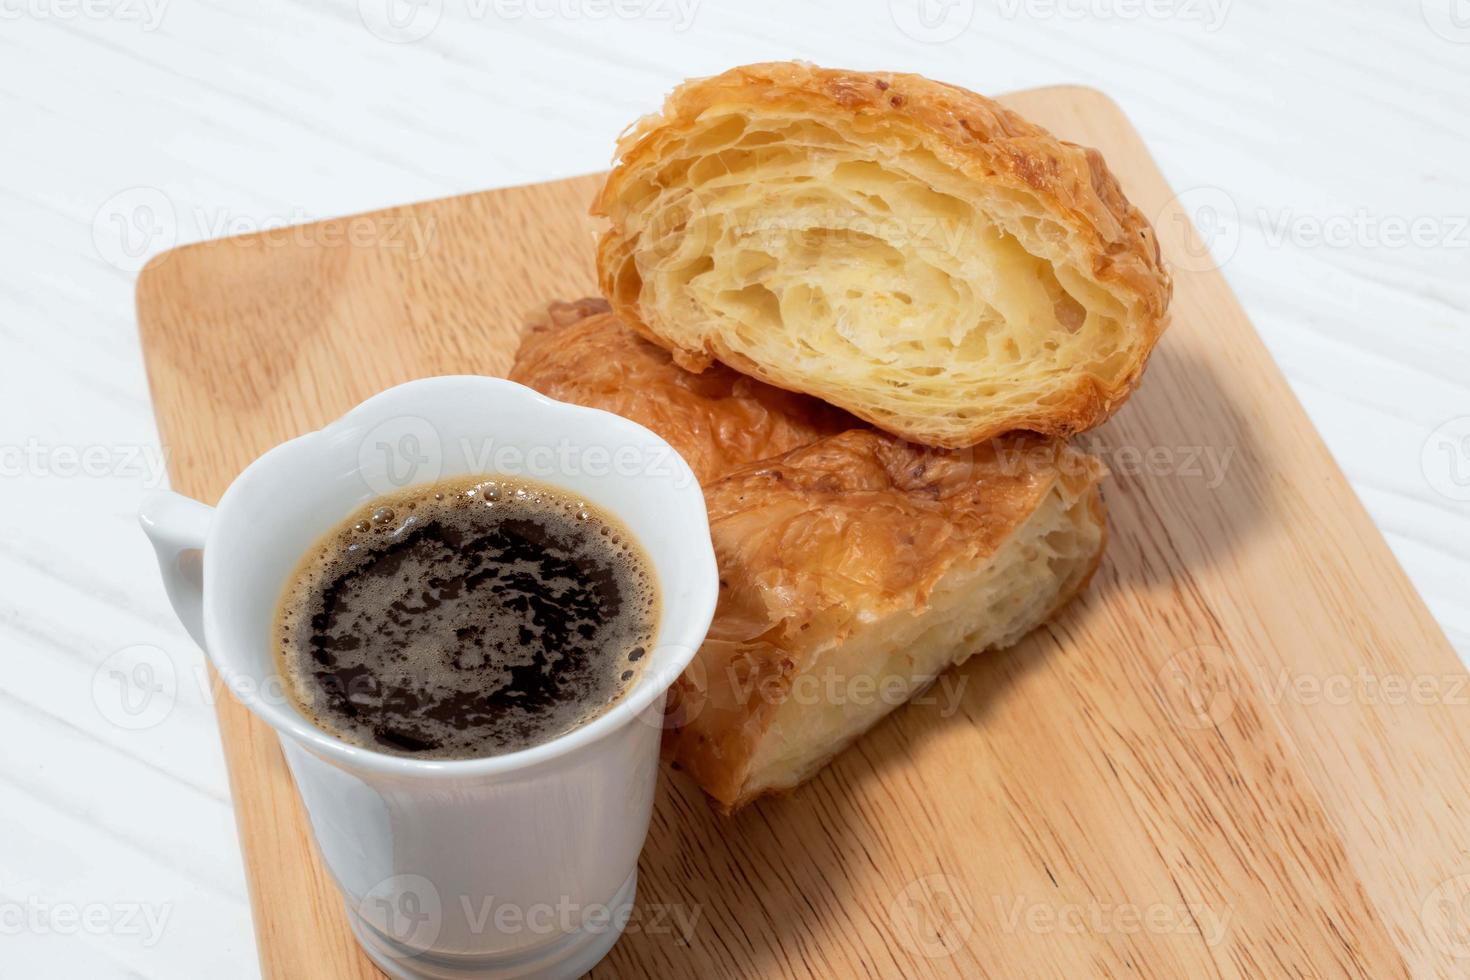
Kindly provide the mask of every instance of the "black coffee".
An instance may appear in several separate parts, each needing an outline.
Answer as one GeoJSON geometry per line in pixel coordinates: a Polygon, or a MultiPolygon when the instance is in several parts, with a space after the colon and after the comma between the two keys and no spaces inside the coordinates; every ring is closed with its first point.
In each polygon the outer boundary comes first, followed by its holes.
{"type": "Polygon", "coordinates": [[[283,674],[299,707],[322,728],[352,743],[395,754],[440,760],[493,756],[551,740],[599,714],[631,688],[648,656],[658,621],[657,590],[651,565],[630,533],[608,514],[555,488],[519,479],[432,484],[374,502],[323,538],[301,563],[282,597],[276,628],[283,674]]]}

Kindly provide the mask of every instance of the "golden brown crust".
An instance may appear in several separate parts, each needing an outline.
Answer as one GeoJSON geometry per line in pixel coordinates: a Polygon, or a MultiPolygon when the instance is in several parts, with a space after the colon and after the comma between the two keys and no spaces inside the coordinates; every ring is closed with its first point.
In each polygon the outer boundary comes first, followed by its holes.
{"type": "MultiPolygon", "coordinates": [[[[641,120],[620,141],[619,158],[593,209],[612,221],[599,246],[600,283],[620,316],[642,334],[672,350],[681,366],[698,371],[716,359],[775,385],[819,395],[898,435],[932,445],[965,446],[1016,428],[1058,435],[1074,434],[1102,422],[1126,400],[1141,378],[1149,353],[1166,325],[1172,287],[1154,233],[1141,212],[1128,201],[1098,152],[1062,141],[982,95],[913,75],[824,69],[796,62],[750,65],[683,85],[669,97],[660,115],[641,120]],[[730,112],[751,119],[770,117],[810,119],[840,125],[849,139],[884,158],[916,148],[974,189],[976,202],[1025,198],[1028,220],[1064,229],[1065,243],[1052,242],[1088,283],[1064,286],[1081,296],[1095,287],[1109,309],[1116,305],[1128,340],[1117,350],[1097,351],[1095,360],[1076,369],[1050,371],[1027,396],[986,395],[983,386],[966,388],[967,400],[994,398],[993,407],[952,410],[941,403],[889,406],[886,388],[910,388],[889,378],[852,390],[826,381],[820,368],[804,372],[768,350],[749,357],[754,342],[733,340],[730,327],[686,297],[673,297],[667,284],[645,282],[660,244],[692,233],[690,228],[670,226],[693,207],[686,202],[663,208],[663,199],[699,190],[670,155],[690,152],[686,145],[707,122],[730,112]],[[653,228],[638,224],[653,211],[653,228]]],[[[1063,325],[1076,312],[1057,307],[1063,325]]],[[[1058,302],[1076,305],[1075,294],[1058,302]]]]}
{"type": "Polygon", "coordinates": [[[601,299],[588,298],[569,303],[554,303],[530,316],[509,379],[533,388],[553,398],[612,411],[656,431],[678,451],[703,485],[751,461],[768,458],[861,424],[856,418],[815,399],[778,389],[721,366],[697,375],[678,368],[664,349],[642,339],[623,326],[601,299]]]}

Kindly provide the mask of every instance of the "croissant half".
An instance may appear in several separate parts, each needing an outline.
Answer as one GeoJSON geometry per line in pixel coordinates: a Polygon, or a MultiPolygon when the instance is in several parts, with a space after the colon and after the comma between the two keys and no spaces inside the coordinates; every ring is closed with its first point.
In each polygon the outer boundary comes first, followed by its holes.
{"type": "Polygon", "coordinates": [[[597,255],[601,285],[619,316],[697,372],[716,360],[782,388],[815,395],[902,437],[932,446],[964,447],[1017,428],[1064,436],[1099,424],[1130,395],[1165,324],[1171,288],[1151,226],[1127,200],[1097,152],[1064,142],[979,94],[912,75],[853,72],[779,62],[741,68],[677,88],[662,110],[629,131],[594,209],[611,221],[597,255]]]}
{"type": "Polygon", "coordinates": [[[940,672],[980,651],[1011,645],[1040,624],[1085,586],[1101,558],[1106,535],[1099,485],[1104,469],[1096,460],[1049,438],[1008,437],[961,453],[928,450],[872,430],[853,430],[737,472],[711,485],[706,494],[723,589],[710,635],[672,692],[673,756],[723,807],[732,808],[807,779],[862,733],[931,682],[940,672]]]}
{"type": "Polygon", "coordinates": [[[669,751],[716,801],[728,809],[801,781],[944,669],[982,650],[1009,645],[1043,621],[1084,586],[1103,553],[1104,515],[1098,484],[1105,470],[1098,461],[1053,438],[1014,434],[966,451],[931,450],[871,429],[813,399],[786,393],[717,366],[697,376],[676,366],[665,351],[638,337],[594,301],[555,305],[528,328],[510,377],[554,397],[624,414],[657,431],[687,458],[704,485],[721,579],[720,601],[708,639],[671,693],[669,751]]]}

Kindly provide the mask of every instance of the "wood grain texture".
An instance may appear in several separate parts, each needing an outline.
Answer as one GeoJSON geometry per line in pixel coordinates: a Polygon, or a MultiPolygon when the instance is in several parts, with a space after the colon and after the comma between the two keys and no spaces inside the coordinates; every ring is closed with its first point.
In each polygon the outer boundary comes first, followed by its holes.
{"type": "MultiPolygon", "coordinates": [[[[1218,272],[1201,270],[1192,229],[1168,218],[1171,193],[1126,119],[1098,92],[1067,88],[1027,92],[1004,100],[1064,137],[1101,147],[1131,196],[1155,222],[1177,273],[1175,320],[1133,402],[1085,443],[1110,460],[1111,551],[1086,598],[1017,647],[950,673],[931,700],[899,710],[804,788],[721,819],[677,773],[663,782],[640,870],[639,923],[597,971],[609,975],[910,975],[1067,976],[1453,975],[1470,949],[1454,914],[1470,889],[1469,758],[1465,673],[1312,429],[1218,272]],[[685,943],[673,917],[696,923],[685,943]]],[[[249,460],[279,441],[325,423],[382,387],[427,374],[503,371],[517,314],[548,298],[591,291],[590,178],[451,199],[312,226],[299,234],[225,240],[167,253],[139,279],[139,317],[159,421],[177,489],[212,502],[249,460]]],[[[376,977],[353,945],[333,887],[323,874],[273,734],[224,697],[219,708],[266,977],[376,977]]]]}

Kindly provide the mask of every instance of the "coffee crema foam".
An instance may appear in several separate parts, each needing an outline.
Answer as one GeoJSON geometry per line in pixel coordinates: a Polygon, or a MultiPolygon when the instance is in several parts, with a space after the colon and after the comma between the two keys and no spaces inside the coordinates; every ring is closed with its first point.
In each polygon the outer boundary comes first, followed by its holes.
{"type": "Polygon", "coordinates": [[[531,481],[475,478],[428,485],[376,500],[324,537],[303,559],[282,597],[276,621],[276,648],[288,690],[303,713],[321,728],[353,744],[394,754],[436,759],[464,759],[497,755],[552,740],[602,713],[632,687],[648,658],[658,625],[658,592],[651,563],[631,534],[616,519],[567,492],[531,481]]]}

